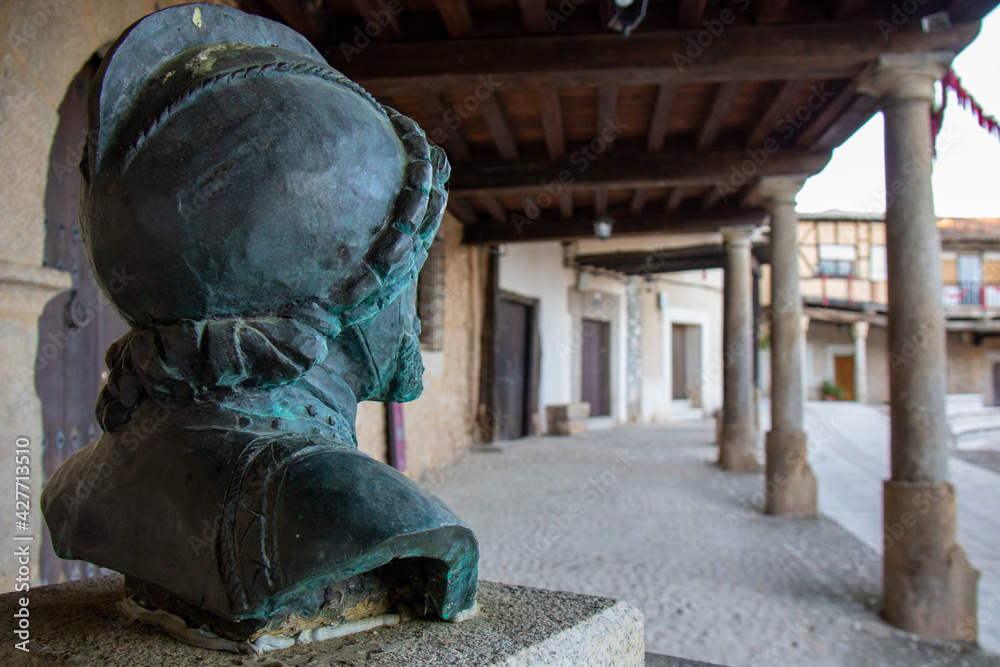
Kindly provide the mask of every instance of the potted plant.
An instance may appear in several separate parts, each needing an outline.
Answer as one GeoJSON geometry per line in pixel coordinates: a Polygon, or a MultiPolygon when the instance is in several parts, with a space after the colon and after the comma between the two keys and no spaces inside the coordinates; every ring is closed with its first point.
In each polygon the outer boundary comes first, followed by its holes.
{"type": "Polygon", "coordinates": [[[845,396],[845,391],[833,382],[827,380],[822,383],[821,389],[821,393],[823,397],[823,400],[831,401],[836,400],[843,400],[845,396]]]}

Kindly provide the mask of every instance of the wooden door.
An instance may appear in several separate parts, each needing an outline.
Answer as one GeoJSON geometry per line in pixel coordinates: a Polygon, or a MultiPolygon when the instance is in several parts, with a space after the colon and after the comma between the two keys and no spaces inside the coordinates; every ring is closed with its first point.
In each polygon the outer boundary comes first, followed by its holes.
{"type": "Polygon", "coordinates": [[[844,400],[852,401],[855,400],[854,387],[854,355],[848,356],[834,356],[834,370],[835,382],[844,392],[844,400]]]}
{"type": "Polygon", "coordinates": [[[687,373],[687,348],[686,327],[682,325],[672,324],[671,334],[672,348],[672,399],[677,400],[688,398],[686,393],[687,373]]]}
{"type": "MultiPolygon", "coordinates": [[[[97,62],[90,62],[74,79],[59,110],[60,117],[51,152],[45,204],[46,232],[44,265],[71,273],[73,287],[55,297],[45,307],[39,321],[39,344],[35,367],[35,383],[42,405],[43,431],[43,472],[46,479],[72,454],[100,436],[101,432],[94,415],[95,404],[106,377],[104,359],[106,348],[128,330],[97,288],[81,243],[78,215],[80,190],[79,157],[86,134],[86,97],[89,83],[96,72],[97,62]]],[[[103,573],[90,564],[58,559],[52,550],[50,538],[46,527],[40,554],[40,577],[45,585],[103,573]]]]}
{"type": "Polygon", "coordinates": [[[581,378],[581,400],[590,403],[590,416],[611,416],[610,383],[610,323],[583,318],[582,323],[581,378]]]}
{"type": "Polygon", "coordinates": [[[499,300],[497,320],[496,397],[498,411],[497,436],[502,440],[522,437],[529,434],[533,412],[533,363],[534,351],[533,338],[534,306],[524,300],[501,296],[499,300]]]}

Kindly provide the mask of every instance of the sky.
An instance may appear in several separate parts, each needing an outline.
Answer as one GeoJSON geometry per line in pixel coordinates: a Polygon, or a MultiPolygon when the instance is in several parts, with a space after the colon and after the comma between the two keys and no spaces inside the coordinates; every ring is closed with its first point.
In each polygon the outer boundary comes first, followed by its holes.
{"type": "MultiPolygon", "coordinates": [[[[973,114],[959,105],[952,92],[948,101],[933,174],[933,191],[936,211],[939,217],[1000,217],[1000,140],[980,128],[973,114]]],[[[824,171],[808,180],[797,198],[797,210],[801,213],[820,212],[832,209],[871,213],[885,212],[885,198],[883,136],[883,120],[880,112],[837,150],[824,171]]],[[[1000,118],[1000,8],[987,16],[975,41],[954,59],[953,68],[965,88],[982,106],[987,114],[1000,118]]]]}

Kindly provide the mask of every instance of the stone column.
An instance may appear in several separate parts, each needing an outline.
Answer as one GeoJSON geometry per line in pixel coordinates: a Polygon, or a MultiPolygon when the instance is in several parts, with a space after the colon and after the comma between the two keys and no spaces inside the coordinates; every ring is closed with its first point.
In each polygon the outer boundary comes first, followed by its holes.
{"type": "Polygon", "coordinates": [[[753,354],[751,275],[752,270],[750,237],[752,226],[722,228],[725,246],[724,299],[724,348],[723,352],[724,386],[723,421],[719,439],[719,464],[724,470],[752,472],[761,470],[754,456],[756,440],[753,370],[753,354]]]}
{"type": "Polygon", "coordinates": [[[799,287],[797,229],[798,220],[795,210],[795,198],[805,179],[765,179],[757,189],[768,209],[771,231],[771,335],[770,350],[772,383],[771,398],[771,431],[767,433],[765,443],[765,513],[772,514],[815,515],[817,511],[817,495],[816,480],[807,461],[807,436],[803,429],[803,399],[801,350],[800,346],[801,302],[799,287]]]}
{"type": "Polygon", "coordinates": [[[858,321],[853,323],[852,328],[855,348],[854,355],[854,397],[856,402],[864,404],[868,401],[867,388],[867,338],[870,324],[865,321],[858,321]]]}
{"type": "Polygon", "coordinates": [[[800,341],[799,341],[801,365],[801,381],[803,401],[809,401],[808,368],[810,362],[810,358],[808,353],[807,334],[810,323],[810,317],[807,315],[802,315],[800,319],[800,341]]]}
{"type": "Polygon", "coordinates": [[[884,483],[884,617],[899,628],[925,636],[973,641],[977,638],[976,604],[978,572],[969,564],[956,538],[955,487],[947,481],[948,455],[945,404],[945,357],[941,276],[941,252],[931,187],[932,155],[930,113],[935,80],[944,74],[953,54],[884,55],[858,89],[879,99],[885,118],[886,206],[891,424],[891,479],[884,483]]]}

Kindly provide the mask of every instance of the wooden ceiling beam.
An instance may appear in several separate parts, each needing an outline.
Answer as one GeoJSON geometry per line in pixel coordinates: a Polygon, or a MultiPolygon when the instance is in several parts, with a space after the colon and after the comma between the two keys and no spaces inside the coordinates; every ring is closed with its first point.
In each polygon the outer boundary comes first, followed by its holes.
{"type": "Polygon", "coordinates": [[[639,188],[634,191],[631,201],[630,201],[629,210],[631,214],[640,214],[642,211],[648,198],[649,192],[646,188],[639,188]]]}
{"type": "Polygon", "coordinates": [[[479,196],[480,202],[490,215],[493,220],[498,223],[503,223],[507,222],[507,214],[505,210],[500,204],[497,198],[491,195],[484,194],[479,196]]]}
{"type": "Polygon", "coordinates": [[[315,45],[323,45],[327,40],[326,28],[321,19],[313,12],[309,10],[298,0],[264,0],[268,5],[277,13],[286,24],[315,45]]]}
{"type": "Polygon", "coordinates": [[[474,32],[473,22],[465,0],[434,0],[434,4],[440,15],[450,36],[454,38],[463,38],[472,36],[474,32]]]}
{"type": "Polygon", "coordinates": [[[701,27],[702,22],[707,4],[707,0],[680,0],[678,11],[678,25],[683,28],[690,28],[701,27]]]}
{"type": "Polygon", "coordinates": [[[510,160],[518,159],[518,151],[516,143],[496,94],[492,94],[485,97],[481,102],[480,109],[487,127],[500,154],[504,158],[510,160]]]}
{"type": "Polygon", "coordinates": [[[949,6],[949,14],[953,22],[973,21],[977,21],[981,20],[997,6],[995,0],[954,0],[949,6]]]}
{"type": "Polygon", "coordinates": [[[382,27],[384,21],[384,29],[380,30],[374,34],[374,38],[380,41],[395,39],[401,37],[402,33],[396,13],[390,11],[384,0],[351,0],[352,4],[364,21],[368,22],[373,20],[382,27]]]}
{"type": "Polygon", "coordinates": [[[780,21],[787,7],[789,0],[758,0],[755,4],[755,19],[758,24],[765,24],[780,21]]]}
{"type": "Polygon", "coordinates": [[[565,189],[560,192],[559,198],[560,204],[560,215],[565,219],[569,219],[573,217],[574,204],[572,191],[568,189],[565,189]]]}
{"type": "Polygon", "coordinates": [[[778,93],[774,97],[771,103],[754,128],[750,133],[745,144],[747,148],[757,147],[761,144],[776,130],[777,126],[783,115],[787,114],[789,109],[804,82],[797,80],[790,80],[783,83],[778,93]]]}
{"type": "Polygon", "coordinates": [[[650,121],[649,131],[647,137],[647,151],[654,153],[662,150],[671,114],[676,101],[677,83],[664,83],[659,86],[650,121]]]}
{"type": "Polygon", "coordinates": [[[519,0],[519,3],[524,27],[529,33],[542,34],[553,31],[545,17],[546,5],[546,0],[519,0]]]}
{"type": "Polygon", "coordinates": [[[539,111],[546,143],[550,158],[557,159],[565,156],[565,137],[561,107],[557,89],[550,86],[545,86],[538,89],[539,111]]]}
{"type": "Polygon", "coordinates": [[[452,128],[445,118],[445,109],[440,95],[427,91],[422,91],[419,95],[421,105],[426,113],[430,116],[431,122],[435,130],[429,134],[431,138],[436,136],[445,137],[441,142],[451,162],[462,163],[471,162],[471,150],[460,132],[460,128],[452,128]]]}
{"type": "Polygon", "coordinates": [[[956,24],[950,29],[926,33],[916,30],[900,30],[883,39],[868,22],[850,23],[727,27],[725,36],[690,62],[675,62],[676,54],[684,54],[695,31],[636,32],[627,39],[607,34],[504,38],[485,40],[453,40],[373,43],[367,47],[364,58],[355,58],[349,64],[338,48],[326,52],[332,66],[344,72],[378,97],[413,94],[419,90],[467,94],[478,89],[521,90],[549,86],[558,87],[742,81],[769,81],[789,79],[848,79],[860,72],[865,66],[885,53],[912,53],[963,49],[978,35],[979,23],[956,24]]]}
{"type": "Polygon", "coordinates": [[[599,187],[594,190],[594,211],[595,217],[601,217],[607,215],[608,209],[608,189],[604,187],[599,187]]]}
{"type": "Polygon", "coordinates": [[[704,122],[697,141],[697,150],[704,150],[710,147],[717,137],[723,126],[726,117],[735,99],[741,85],[739,81],[722,83],[718,88],[710,111],[704,122]]]}
{"type": "Polygon", "coordinates": [[[616,121],[618,101],[618,87],[614,85],[606,85],[599,88],[598,99],[597,127],[595,129],[595,137],[601,137],[606,141],[608,150],[613,148],[614,139],[617,134],[617,125],[616,121]],[[610,127],[612,131],[609,139],[607,131],[610,127]]]}
{"type": "Polygon", "coordinates": [[[450,184],[452,192],[469,195],[490,194],[532,195],[545,190],[589,190],[600,187],[627,189],[702,186],[720,181],[727,184],[749,161],[755,176],[810,175],[820,172],[830,159],[830,152],[787,149],[768,154],[758,165],[747,151],[723,151],[697,152],[678,148],[661,154],[623,152],[605,153],[590,159],[578,150],[566,159],[550,161],[532,160],[487,164],[480,162],[465,165],[453,171],[450,184]]]}
{"type": "Polygon", "coordinates": [[[667,198],[666,197],[664,208],[667,213],[675,211],[679,208],[685,197],[686,191],[686,187],[675,187],[667,198]]]}
{"type": "Polygon", "coordinates": [[[856,76],[840,91],[820,109],[810,124],[796,136],[794,145],[799,148],[812,148],[818,141],[820,137],[841,115],[853,102],[858,95],[857,91],[858,79],[856,76]]]}
{"type": "MultiPolygon", "coordinates": [[[[672,233],[716,233],[721,227],[737,225],[761,225],[766,217],[766,212],[762,207],[726,210],[679,212],[672,214],[640,215],[615,217],[612,237],[672,233]]],[[[470,225],[466,227],[463,242],[467,244],[482,245],[550,240],[566,240],[594,238],[593,219],[563,219],[539,218],[528,222],[507,221],[501,224],[486,224],[470,225]]]]}
{"type": "Polygon", "coordinates": [[[477,222],[478,216],[475,211],[463,197],[456,195],[450,195],[447,204],[447,208],[458,220],[464,224],[471,224],[477,222]]]}
{"type": "Polygon", "coordinates": [[[834,20],[840,21],[857,16],[868,4],[868,0],[833,0],[833,16],[834,20]]]}

